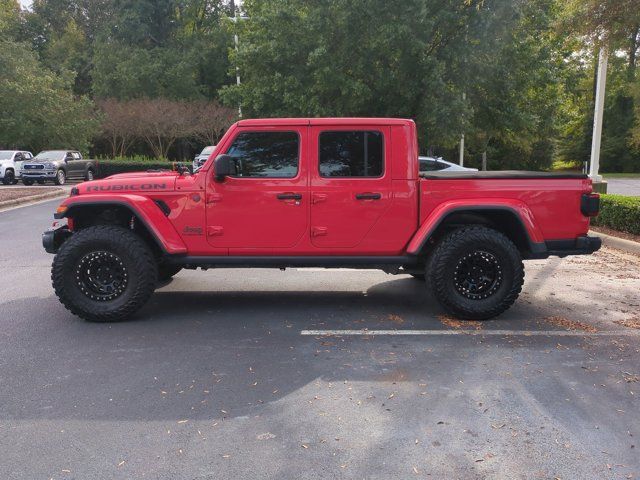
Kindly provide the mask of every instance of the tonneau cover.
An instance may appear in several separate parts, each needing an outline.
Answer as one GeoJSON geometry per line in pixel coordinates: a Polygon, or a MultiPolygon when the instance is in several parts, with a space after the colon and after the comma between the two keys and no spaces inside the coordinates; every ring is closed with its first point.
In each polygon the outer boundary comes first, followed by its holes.
{"type": "Polygon", "coordinates": [[[420,172],[420,178],[439,180],[464,179],[539,179],[543,178],[552,179],[586,179],[589,177],[585,174],[547,172],[525,171],[517,171],[464,171],[442,172],[420,172]]]}

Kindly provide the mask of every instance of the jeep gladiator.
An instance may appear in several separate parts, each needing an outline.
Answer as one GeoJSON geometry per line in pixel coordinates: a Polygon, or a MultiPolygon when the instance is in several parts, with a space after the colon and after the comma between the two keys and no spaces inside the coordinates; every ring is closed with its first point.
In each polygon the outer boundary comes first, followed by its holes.
{"type": "Polygon", "coordinates": [[[341,267],[379,269],[392,274],[408,274],[425,283],[447,312],[464,319],[491,319],[514,304],[521,290],[525,274],[522,260],[591,253],[600,248],[600,238],[588,236],[590,218],[598,214],[599,198],[586,175],[533,172],[419,172],[416,126],[412,120],[364,118],[258,119],[240,121],[231,126],[201,169],[192,176],[184,171],[159,171],[121,174],[77,185],[54,215],[60,223],[42,235],[45,251],[55,254],[52,267],[52,286],[65,308],[88,321],[114,321],[126,319],[142,307],[159,284],[184,269],[234,268],[341,267]]]}

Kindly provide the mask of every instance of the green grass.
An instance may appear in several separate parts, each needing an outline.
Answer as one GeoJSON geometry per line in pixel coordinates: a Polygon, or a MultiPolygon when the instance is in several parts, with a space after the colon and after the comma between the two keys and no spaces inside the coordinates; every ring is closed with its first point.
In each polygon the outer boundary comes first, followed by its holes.
{"type": "Polygon", "coordinates": [[[640,173],[601,173],[601,174],[605,179],[610,178],[616,179],[619,178],[625,178],[640,179],[640,173]]]}

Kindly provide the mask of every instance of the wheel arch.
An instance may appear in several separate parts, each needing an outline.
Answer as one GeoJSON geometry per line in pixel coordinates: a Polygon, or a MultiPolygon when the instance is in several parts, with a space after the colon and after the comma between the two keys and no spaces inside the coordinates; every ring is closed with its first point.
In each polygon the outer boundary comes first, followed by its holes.
{"type": "Polygon", "coordinates": [[[546,258],[547,254],[547,249],[544,241],[540,241],[541,236],[533,222],[533,217],[527,209],[523,213],[522,209],[507,205],[466,205],[448,208],[444,211],[433,215],[424,222],[416,235],[409,244],[408,253],[416,255],[424,254],[429,248],[449,232],[454,229],[469,225],[483,225],[503,233],[516,245],[523,258],[546,258]]]}
{"type": "Polygon", "coordinates": [[[123,225],[131,228],[145,239],[159,255],[172,254],[183,254],[187,252],[187,248],[176,230],[157,204],[147,197],[140,197],[136,203],[123,200],[96,200],[76,202],[65,202],[66,210],[60,214],[56,214],[56,218],[67,218],[72,219],[74,229],[101,224],[123,225]]]}

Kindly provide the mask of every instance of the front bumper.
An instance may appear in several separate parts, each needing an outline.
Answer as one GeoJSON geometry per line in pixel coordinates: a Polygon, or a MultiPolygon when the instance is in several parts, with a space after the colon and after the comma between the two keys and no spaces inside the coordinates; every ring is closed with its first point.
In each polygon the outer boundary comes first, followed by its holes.
{"type": "Polygon", "coordinates": [[[44,248],[46,252],[52,254],[56,254],[60,247],[72,234],[66,225],[65,226],[57,227],[51,229],[47,231],[42,234],[42,243],[44,248]]]}
{"type": "Polygon", "coordinates": [[[21,170],[21,177],[24,179],[32,179],[36,180],[41,179],[55,179],[56,175],[56,171],[54,170],[50,171],[46,170],[30,171],[32,170],[21,170]]]}

